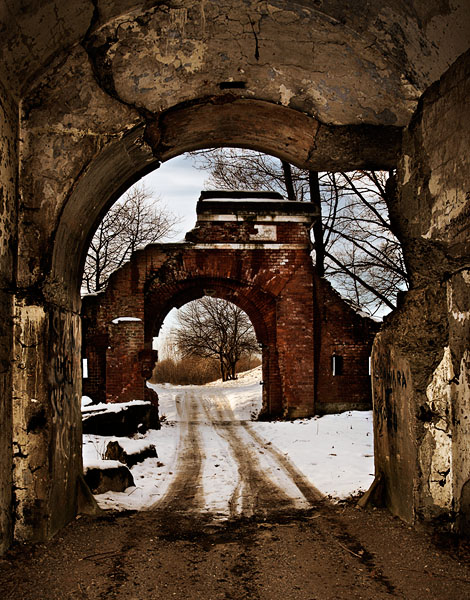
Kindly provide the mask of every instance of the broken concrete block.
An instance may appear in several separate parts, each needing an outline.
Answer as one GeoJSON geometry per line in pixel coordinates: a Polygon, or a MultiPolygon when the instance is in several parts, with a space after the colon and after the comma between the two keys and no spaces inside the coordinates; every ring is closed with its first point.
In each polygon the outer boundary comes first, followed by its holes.
{"type": "Polygon", "coordinates": [[[100,461],[98,463],[85,469],[84,477],[93,494],[101,494],[108,491],[113,491],[122,492],[129,487],[134,486],[134,480],[129,468],[125,465],[117,461],[100,461]]]}
{"type": "Polygon", "coordinates": [[[82,412],[83,428],[83,433],[106,436],[129,437],[137,433],[144,433],[149,429],[160,429],[159,417],[157,408],[148,402],[138,401],[128,403],[110,404],[101,404],[84,408],[82,412]]]}
{"type": "Polygon", "coordinates": [[[151,444],[142,445],[134,450],[126,449],[122,448],[118,441],[110,441],[107,445],[106,451],[104,457],[107,460],[116,460],[127,465],[130,468],[136,464],[143,461],[148,458],[157,458],[158,456],[155,446],[151,444]]]}

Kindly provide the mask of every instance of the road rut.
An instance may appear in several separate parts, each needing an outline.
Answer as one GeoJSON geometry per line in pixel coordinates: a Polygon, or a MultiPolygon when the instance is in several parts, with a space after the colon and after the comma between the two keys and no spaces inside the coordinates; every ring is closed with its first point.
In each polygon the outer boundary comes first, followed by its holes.
{"type": "Polygon", "coordinates": [[[309,509],[323,499],[322,495],[283,454],[260,436],[251,428],[249,422],[236,420],[227,398],[209,392],[203,396],[197,395],[189,389],[178,394],[175,399],[180,428],[179,448],[175,476],[164,497],[153,505],[151,509],[185,513],[203,512],[207,517],[213,511],[204,497],[209,488],[217,487],[223,476],[232,473],[232,486],[220,484],[220,493],[227,496],[218,500],[217,516],[232,518],[243,517],[260,517],[286,512],[309,509]],[[210,481],[208,476],[204,476],[206,461],[216,458],[218,471],[212,470],[210,481]],[[216,454],[204,445],[208,440],[212,440],[212,446],[216,446],[216,454]],[[214,437],[220,438],[214,442],[214,437]]]}

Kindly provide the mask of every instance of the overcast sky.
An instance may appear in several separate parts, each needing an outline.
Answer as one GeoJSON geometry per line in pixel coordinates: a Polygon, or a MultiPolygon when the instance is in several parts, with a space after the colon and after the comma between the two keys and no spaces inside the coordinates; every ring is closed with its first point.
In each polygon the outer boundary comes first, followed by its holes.
{"type": "Polygon", "coordinates": [[[162,202],[174,213],[179,216],[182,220],[178,227],[178,233],[171,241],[183,240],[184,233],[194,227],[196,220],[196,206],[201,190],[205,189],[205,182],[208,178],[208,174],[193,167],[192,158],[183,155],[162,164],[158,169],[141,179],[146,188],[156,196],[161,198],[162,202]]]}
{"type": "MultiPolygon", "coordinates": [[[[164,205],[181,219],[181,223],[177,227],[177,234],[168,241],[178,241],[183,239],[186,232],[193,228],[196,222],[196,204],[201,192],[205,187],[205,182],[208,178],[208,173],[194,168],[191,157],[182,155],[163,164],[157,169],[140,180],[139,185],[143,182],[148,191],[156,197],[160,197],[164,205]]],[[[165,320],[154,348],[161,351],[165,338],[176,323],[176,316],[177,310],[173,309],[165,320]]]]}

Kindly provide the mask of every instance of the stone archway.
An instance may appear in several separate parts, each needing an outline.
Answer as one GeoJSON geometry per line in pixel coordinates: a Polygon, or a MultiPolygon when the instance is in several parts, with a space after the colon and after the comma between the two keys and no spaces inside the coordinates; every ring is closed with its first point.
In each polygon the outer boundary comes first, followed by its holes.
{"type": "Polygon", "coordinates": [[[0,84],[1,109],[2,251],[1,255],[2,359],[0,418],[0,522],[4,549],[13,538],[33,540],[50,536],[75,515],[77,483],[81,470],[78,401],[80,393],[80,333],[78,280],[86,242],[103,212],[126,186],[160,161],[191,147],[231,142],[294,158],[293,162],[322,169],[333,160],[343,170],[357,166],[391,167],[398,161],[397,194],[390,204],[412,277],[413,292],[386,326],[377,346],[377,400],[387,406],[400,434],[385,424],[389,442],[377,448],[377,470],[383,473],[390,508],[408,520],[458,512],[470,469],[467,428],[468,400],[468,191],[469,141],[466,103],[468,83],[469,13],[465,2],[372,1],[353,10],[341,1],[320,4],[316,1],[203,3],[186,0],[168,4],[136,6],[136,2],[31,1],[26,12],[22,4],[6,1],[0,84]],[[389,373],[410,369],[406,392],[385,384],[389,373]],[[446,445],[439,439],[440,415],[445,417],[446,445]]]}

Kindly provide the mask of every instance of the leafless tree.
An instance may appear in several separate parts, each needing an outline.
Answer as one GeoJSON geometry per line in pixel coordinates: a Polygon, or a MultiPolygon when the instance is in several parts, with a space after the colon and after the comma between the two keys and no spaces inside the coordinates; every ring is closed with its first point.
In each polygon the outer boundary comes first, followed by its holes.
{"type": "Polygon", "coordinates": [[[244,355],[257,352],[259,350],[254,330],[246,313],[234,304],[218,298],[206,297],[189,303],[179,311],[177,318],[178,323],[173,332],[173,338],[182,357],[198,356],[204,358],[216,358],[219,363],[221,376],[223,381],[236,379],[236,367],[238,362],[244,355]]]}
{"type": "Polygon", "coordinates": [[[105,288],[110,275],[127,261],[135,250],[148,244],[157,242],[166,236],[171,237],[175,226],[179,221],[178,217],[172,214],[165,208],[159,205],[160,200],[153,198],[150,192],[142,185],[137,185],[132,188],[124,195],[123,199],[113,205],[100,224],[91,242],[86,259],[82,283],[82,288],[89,293],[99,291],[105,288]]]}
{"type": "Polygon", "coordinates": [[[252,190],[261,189],[280,192],[289,199],[314,202],[321,211],[322,217],[312,228],[317,274],[329,278],[342,295],[354,305],[372,315],[394,308],[398,292],[407,288],[408,281],[400,244],[391,229],[386,202],[386,181],[388,174],[383,172],[361,171],[346,173],[320,173],[304,170],[259,152],[229,148],[200,151],[193,153],[197,167],[209,172],[208,187],[238,190],[252,190]]]}
{"type": "Polygon", "coordinates": [[[383,307],[394,309],[397,294],[408,287],[408,277],[404,263],[401,246],[399,242],[392,232],[385,200],[387,174],[383,172],[356,171],[352,173],[327,173],[323,190],[324,204],[329,212],[325,219],[325,251],[326,271],[343,293],[354,304],[365,309],[371,313],[383,307]]]}

